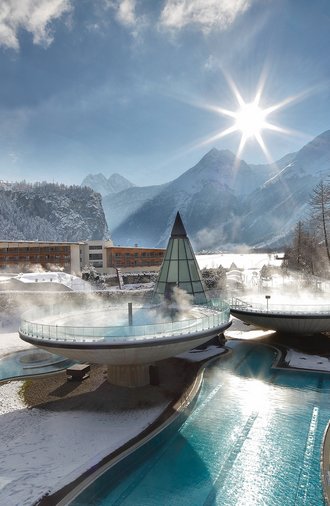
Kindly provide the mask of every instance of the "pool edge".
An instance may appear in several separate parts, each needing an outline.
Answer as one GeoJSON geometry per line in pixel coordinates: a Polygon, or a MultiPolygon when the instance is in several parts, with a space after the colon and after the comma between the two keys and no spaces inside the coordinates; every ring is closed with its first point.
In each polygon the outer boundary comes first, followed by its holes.
{"type": "Polygon", "coordinates": [[[330,421],[329,421],[324,432],[322,443],[322,447],[320,463],[321,471],[321,476],[323,491],[324,498],[327,505],[330,506],[330,421]]]}

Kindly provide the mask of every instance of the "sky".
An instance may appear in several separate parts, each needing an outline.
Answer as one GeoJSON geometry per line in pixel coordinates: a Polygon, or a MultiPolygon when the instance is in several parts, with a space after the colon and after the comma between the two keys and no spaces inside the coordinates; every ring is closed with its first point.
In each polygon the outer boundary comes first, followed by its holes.
{"type": "Polygon", "coordinates": [[[54,181],[79,185],[86,175],[102,172],[107,178],[116,171],[138,185],[160,184],[172,180],[194,165],[212,148],[232,150],[248,163],[263,164],[295,151],[330,127],[330,0],[0,0],[0,180],[54,181]],[[238,130],[222,136],[217,135],[232,127],[236,119],[227,112],[237,112],[241,106],[254,100],[258,92],[260,110],[270,111],[266,119],[276,128],[261,129],[262,147],[253,136],[240,148],[242,133],[238,130]],[[269,109],[279,103],[281,107],[269,109]]]}

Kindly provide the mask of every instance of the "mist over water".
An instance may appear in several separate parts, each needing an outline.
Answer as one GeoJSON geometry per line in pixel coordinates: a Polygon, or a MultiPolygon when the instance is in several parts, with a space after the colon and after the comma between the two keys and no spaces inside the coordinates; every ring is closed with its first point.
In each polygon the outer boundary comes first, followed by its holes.
{"type": "Polygon", "coordinates": [[[301,273],[283,268],[283,253],[247,253],[243,251],[239,253],[222,253],[211,255],[196,255],[200,268],[217,268],[221,266],[226,270],[227,292],[224,296],[229,299],[236,297],[251,302],[266,304],[265,295],[270,295],[269,304],[288,305],[305,305],[330,304],[330,280],[326,275],[322,278],[313,276],[307,276],[301,273]],[[267,267],[268,275],[262,276],[262,268],[267,267]]]}
{"type": "MultiPolygon", "coordinates": [[[[86,321],[92,326],[105,326],[128,325],[128,302],[133,302],[133,325],[151,324],[191,318],[192,297],[178,287],[174,288],[171,301],[164,302],[160,305],[152,307],[147,297],[123,291],[111,292],[105,291],[103,295],[95,293],[81,293],[61,287],[62,293],[52,292],[53,286],[46,287],[47,283],[26,283],[22,290],[31,286],[31,293],[20,293],[15,287],[16,293],[5,292],[6,281],[0,283],[0,328],[6,327],[18,328],[21,315],[28,310],[33,309],[36,316],[40,316],[44,308],[49,312],[70,314],[77,313],[74,325],[84,325],[86,321]],[[83,315],[88,311],[88,316],[83,315]]],[[[215,255],[198,255],[197,259],[200,267],[217,267],[221,265],[227,270],[227,293],[220,293],[220,297],[225,298],[229,301],[234,297],[253,303],[266,305],[265,294],[270,296],[268,303],[270,308],[274,305],[299,305],[303,306],[330,305],[330,280],[315,278],[306,278],[299,274],[281,269],[283,256],[279,254],[220,253],[215,255]],[[270,278],[262,278],[260,274],[264,264],[272,269],[270,278]],[[234,273],[234,281],[230,282],[230,272],[234,273]]],[[[36,273],[46,278],[55,277],[56,273],[37,268],[36,273]]],[[[27,273],[22,275],[32,279],[35,273],[27,273]]],[[[6,280],[6,272],[1,279],[6,280]]],[[[71,276],[64,273],[58,275],[71,276]]]]}

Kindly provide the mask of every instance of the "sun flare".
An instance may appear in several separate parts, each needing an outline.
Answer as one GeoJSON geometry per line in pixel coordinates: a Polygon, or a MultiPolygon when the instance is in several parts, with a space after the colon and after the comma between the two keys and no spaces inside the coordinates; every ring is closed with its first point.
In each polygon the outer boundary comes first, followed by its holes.
{"type": "Polygon", "coordinates": [[[231,110],[210,104],[202,105],[202,106],[222,116],[230,117],[234,122],[223,130],[217,132],[204,140],[201,145],[210,143],[231,134],[238,133],[241,135],[239,145],[236,154],[236,159],[238,160],[244,149],[247,142],[257,142],[269,163],[274,163],[263,138],[263,133],[268,130],[278,133],[290,135],[298,133],[270,122],[268,119],[273,113],[304,97],[307,92],[303,92],[294,96],[289,96],[281,101],[272,105],[265,107],[261,106],[263,90],[265,83],[265,76],[262,77],[258,86],[253,101],[247,101],[244,100],[236,84],[228,74],[224,74],[238,106],[237,110],[231,110]]]}
{"type": "Polygon", "coordinates": [[[256,103],[252,102],[252,103],[245,104],[235,113],[236,119],[235,125],[237,130],[241,131],[242,135],[246,138],[250,138],[252,137],[256,138],[260,135],[262,131],[267,125],[265,122],[266,112],[259,107],[256,103]]]}

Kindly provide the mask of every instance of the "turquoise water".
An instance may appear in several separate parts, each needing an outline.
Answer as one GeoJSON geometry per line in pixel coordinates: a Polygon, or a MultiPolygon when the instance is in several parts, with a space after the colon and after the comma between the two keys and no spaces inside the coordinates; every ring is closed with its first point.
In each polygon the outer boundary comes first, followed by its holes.
{"type": "Polygon", "coordinates": [[[108,471],[71,504],[77,505],[173,506],[209,506],[213,505],[230,506],[284,506],[295,505],[324,506],[320,469],[320,458],[323,433],[330,417],[330,379],[327,375],[275,370],[270,368],[276,353],[269,347],[247,343],[233,343],[234,351],[230,358],[219,360],[207,369],[202,390],[194,409],[179,430],[154,440],[153,447],[138,456],[134,467],[132,457],[114,469],[108,471]]]}
{"type": "Polygon", "coordinates": [[[56,372],[64,369],[75,363],[73,361],[48,352],[43,350],[32,349],[30,350],[25,350],[12,353],[0,359],[0,381],[21,377],[38,375],[56,372]]]}

